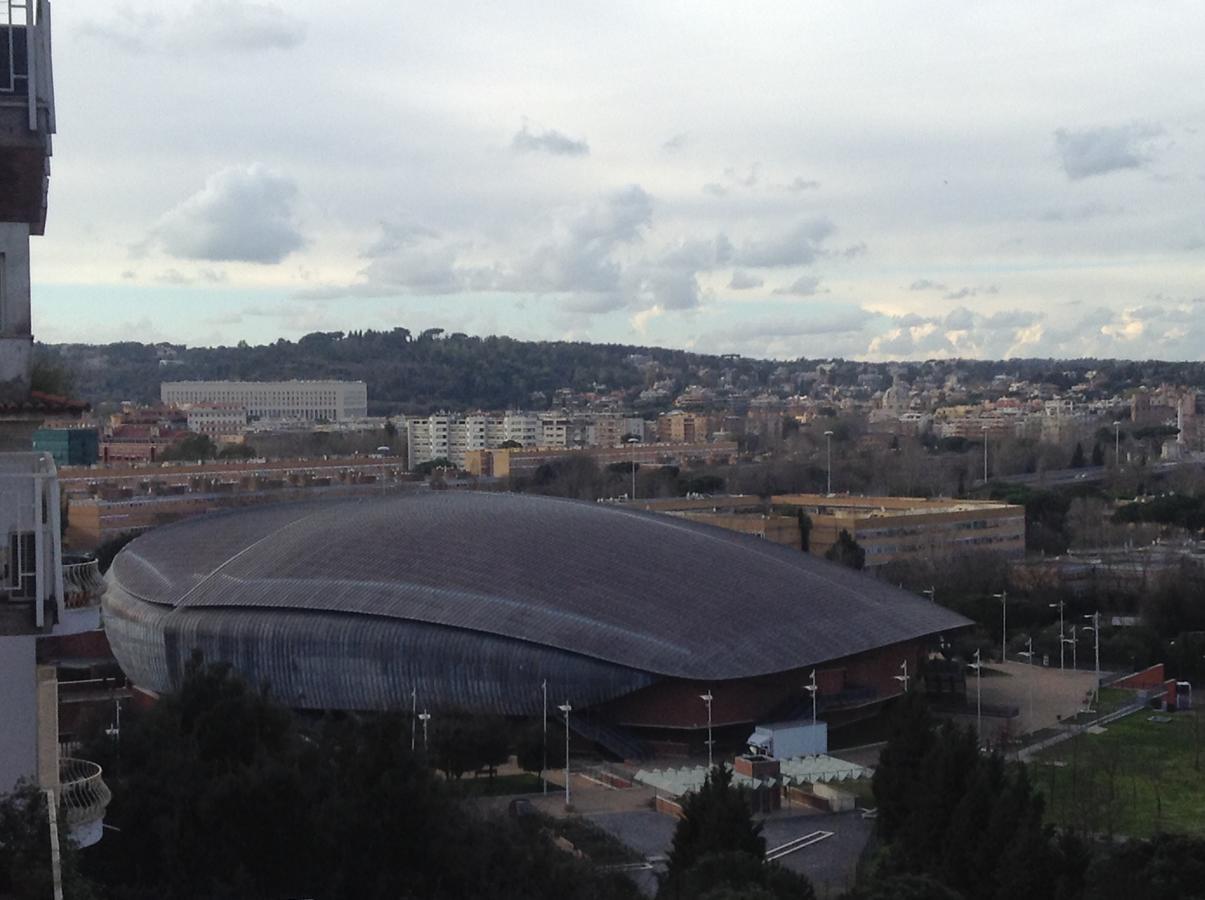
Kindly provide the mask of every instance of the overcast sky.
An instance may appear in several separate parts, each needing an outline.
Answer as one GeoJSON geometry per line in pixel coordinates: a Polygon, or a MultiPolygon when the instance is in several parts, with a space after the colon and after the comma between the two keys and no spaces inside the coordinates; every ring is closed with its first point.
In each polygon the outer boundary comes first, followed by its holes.
{"type": "Polygon", "coordinates": [[[738,4],[641,2],[234,2],[94,4],[58,0],[54,9],[57,118],[47,235],[34,239],[35,332],[42,341],[170,340],[192,344],[260,343],[313,331],[396,327],[653,344],[759,356],[837,356],[879,359],[1034,355],[1203,358],[1205,339],[1205,5],[1188,2],[797,2],[738,4]]]}

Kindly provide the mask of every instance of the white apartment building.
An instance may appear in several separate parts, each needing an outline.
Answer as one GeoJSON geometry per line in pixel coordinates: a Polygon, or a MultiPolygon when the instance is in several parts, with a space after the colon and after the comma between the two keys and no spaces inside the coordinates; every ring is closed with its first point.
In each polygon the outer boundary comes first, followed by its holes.
{"type": "Polygon", "coordinates": [[[561,448],[580,446],[616,446],[629,433],[644,435],[644,420],[615,414],[575,417],[562,413],[543,413],[510,412],[503,414],[479,413],[467,414],[438,413],[427,417],[406,419],[409,468],[443,457],[455,465],[463,465],[467,451],[499,448],[504,442],[513,441],[526,448],[546,447],[561,448]]]}
{"type": "Polygon", "coordinates": [[[180,382],[162,382],[161,387],[161,400],[166,405],[213,404],[242,407],[251,419],[273,419],[340,422],[367,416],[367,393],[365,383],[360,381],[309,381],[295,380],[278,382],[204,381],[180,382]]]}
{"type": "Polygon", "coordinates": [[[217,404],[188,404],[184,409],[187,416],[187,427],[189,431],[208,435],[223,434],[238,434],[246,427],[248,419],[247,410],[242,407],[217,404]]]}

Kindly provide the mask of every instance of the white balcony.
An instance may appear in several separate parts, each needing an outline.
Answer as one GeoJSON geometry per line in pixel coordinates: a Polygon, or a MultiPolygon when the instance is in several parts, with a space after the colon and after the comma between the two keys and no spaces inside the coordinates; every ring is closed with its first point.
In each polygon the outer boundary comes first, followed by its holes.
{"type": "Polygon", "coordinates": [[[95,560],[83,560],[74,562],[65,562],[62,568],[63,602],[58,621],[53,630],[55,634],[73,634],[94,630],[100,627],[100,609],[101,599],[106,589],[106,584],[95,560]]]}
{"type": "Polygon", "coordinates": [[[101,767],[93,762],[71,757],[61,757],[59,763],[59,801],[62,812],[62,821],[73,841],[80,847],[92,846],[101,839],[105,812],[111,799],[111,792],[103,780],[101,767]]]}

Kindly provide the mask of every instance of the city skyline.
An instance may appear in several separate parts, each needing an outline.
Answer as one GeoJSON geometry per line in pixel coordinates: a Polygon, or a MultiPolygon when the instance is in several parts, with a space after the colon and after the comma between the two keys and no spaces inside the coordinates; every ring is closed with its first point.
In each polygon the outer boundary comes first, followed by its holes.
{"type": "Polygon", "coordinates": [[[1198,284],[1205,243],[1198,202],[1205,191],[1200,107],[1185,89],[1205,73],[1186,26],[1203,17],[1191,4],[981,8],[936,2],[901,10],[869,4],[786,6],[739,15],[720,5],[693,7],[689,17],[667,5],[609,6],[605,14],[551,4],[514,9],[444,5],[437,10],[369,3],[334,19],[310,2],[282,5],[161,3],[153,13],[61,6],[56,17],[56,137],[47,234],[33,246],[34,332],[43,341],[167,340],[194,345],[260,343],[317,330],[407,327],[654,345],[773,358],[842,356],[865,359],[1042,356],[1192,359],[1205,347],[1205,299],[1198,284]]]}

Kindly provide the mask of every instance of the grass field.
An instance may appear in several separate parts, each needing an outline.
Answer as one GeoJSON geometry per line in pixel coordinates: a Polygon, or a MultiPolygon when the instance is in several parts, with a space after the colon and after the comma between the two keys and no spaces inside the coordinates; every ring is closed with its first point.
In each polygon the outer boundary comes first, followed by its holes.
{"type": "Polygon", "coordinates": [[[1083,734],[1039,754],[1030,775],[1046,797],[1048,820],[1056,824],[1100,833],[1145,836],[1161,831],[1205,835],[1205,718],[1199,711],[1164,714],[1144,710],[1108,725],[1103,734],[1083,734]],[[1152,715],[1169,721],[1152,721],[1152,715]]]}

